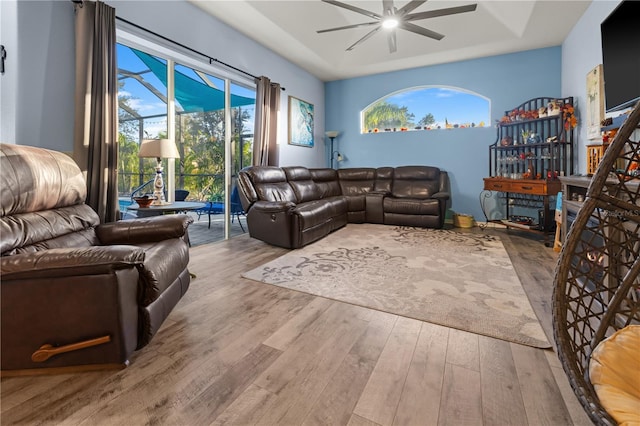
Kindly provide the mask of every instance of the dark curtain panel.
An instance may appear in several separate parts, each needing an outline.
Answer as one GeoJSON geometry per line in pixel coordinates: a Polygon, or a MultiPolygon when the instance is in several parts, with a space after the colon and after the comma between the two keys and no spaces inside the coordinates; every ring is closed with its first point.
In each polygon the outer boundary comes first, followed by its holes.
{"type": "Polygon", "coordinates": [[[277,138],[277,118],[280,102],[280,92],[281,88],[279,84],[273,83],[265,76],[257,78],[254,136],[253,159],[253,165],[278,165],[277,138]]]}
{"type": "Polygon", "coordinates": [[[118,133],[117,102],[117,73],[115,9],[101,2],[86,1],[81,5],[76,5],[75,37],[76,43],[76,69],[74,158],[85,175],[87,186],[87,202],[98,214],[102,223],[115,221],[119,218],[117,178],[118,133]]]}

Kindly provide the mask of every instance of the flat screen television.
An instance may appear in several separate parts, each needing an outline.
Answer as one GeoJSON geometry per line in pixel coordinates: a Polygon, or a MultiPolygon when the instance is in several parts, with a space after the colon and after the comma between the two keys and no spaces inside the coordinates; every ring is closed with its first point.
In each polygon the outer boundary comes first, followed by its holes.
{"type": "Polygon", "coordinates": [[[633,106],[634,100],[640,99],[640,1],[627,0],[621,2],[618,6],[601,24],[601,31],[603,62],[604,92],[607,112],[633,106]]]}

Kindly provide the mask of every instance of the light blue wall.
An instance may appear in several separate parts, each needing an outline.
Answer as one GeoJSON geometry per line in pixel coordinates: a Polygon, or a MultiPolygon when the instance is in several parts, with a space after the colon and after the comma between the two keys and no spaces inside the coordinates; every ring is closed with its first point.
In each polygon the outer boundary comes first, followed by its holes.
{"type": "Polygon", "coordinates": [[[619,1],[593,1],[581,18],[571,31],[563,43],[562,48],[562,88],[563,96],[573,96],[576,100],[576,110],[579,122],[576,132],[578,139],[576,154],[578,172],[582,174],[586,173],[586,145],[601,143],[601,139],[588,140],[585,122],[581,117],[587,109],[586,94],[586,77],[590,70],[603,62],[600,26],[601,22],[619,5],[619,1]]]}
{"type": "Polygon", "coordinates": [[[0,39],[7,52],[7,60],[5,63],[5,73],[0,76],[0,142],[10,143],[14,143],[15,139],[15,114],[16,104],[17,68],[18,44],[15,35],[17,32],[17,4],[16,0],[8,0],[4,1],[0,1],[0,39]]]}
{"type": "MultiPolygon", "coordinates": [[[[72,151],[73,145],[75,68],[74,6],[69,0],[52,0],[32,1],[0,0],[0,26],[3,43],[7,48],[7,72],[0,77],[0,91],[2,99],[0,106],[1,140],[5,142],[44,147],[64,151],[72,151]]],[[[281,111],[278,132],[280,165],[302,165],[310,167],[324,167],[324,83],[306,71],[206,13],[186,0],[149,1],[139,0],[106,0],[116,11],[116,15],[256,75],[265,75],[287,88],[281,95],[281,111]],[[289,94],[314,104],[316,113],[314,135],[317,142],[313,149],[287,145],[287,100],[289,94]]]]}
{"type": "Polygon", "coordinates": [[[324,116],[325,106],[324,83],[298,66],[291,63],[275,52],[268,49],[206,13],[196,6],[184,0],[153,1],[133,0],[109,0],[105,2],[116,8],[116,15],[139,25],[257,76],[264,75],[286,87],[286,91],[281,92],[280,115],[278,126],[279,162],[280,166],[299,165],[310,167],[320,167],[324,165],[324,145],[323,140],[325,120],[324,116]],[[315,147],[311,148],[288,145],[288,116],[287,112],[289,95],[302,99],[315,105],[314,131],[315,147]]]}
{"type": "Polygon", "coordinates": [[[483,178],[488,175],[488,147],[496,141],[496,127],[367,134],[360,134],[360,112],[372,102],[390,93],[407,88],[426,85],[439,85],[460,88],[474,92],[491,100],[491,124],[501,117],[505,112],[531,98],[543,96],[559,97],[561,93],[561,47],[552,47],[517,53],[381,74],[326,83],[326,129],[341,131],[336,141],[338,150],[346,157],[339,167],[370,167],[412,165],[427,165],[436,166],[448,172],[451,179],[452,209],[457,212],[471,214],[478,220],[485,220],[480,208],[479,195],[483,188],[483,178]]]}
{"type": "Polygon", "coordinates": [[[0,138],[5,142],[44,147],[67,151],[72,150],[74,94],[74,52],[73,3],[66,1],[19,1],[10,0],[3,1],[1,22],[3,42],[7,48],[7,64],[5,74],[1,76],[2,107],[0,119],[2,130],[0,138]]]}
{"type": "MultiPolygon", "coordinates": [[[[110,1],[122,16],[256,74],[264,74],[288,88],[282,98],[279,135],[281,164],[320,167],[329,163],[323,133],[325,129],[341,131],[336,143],[346,159],[340,167],[422,164],[436,165],[451,173],[454,210],[473,214],[482,220],[478,199],[487,170],[488,146],[495,141],[495,129],[466,129],[367,135],[359,135],[359,113],[369,103],[391,92],[414,86],[441,85],[458,87],[473,91],[490,99],[492,103],[492,121],[500,117],[504,111],[530,98],[540,96],[573,96],[577,98],[578,115],[584,108],[586,73],[602,61],[599,24],[618,5],[619,1],[594,1],[566,38],[561,49],[557,47],[332,82],[324,84],[306,72],[183,0],[153,2],[153,8],[145,1],[110,1]],[[289,94],[313,103],[316,109],[315,149],[287,145],[286,101],[289,94]]],[[[73,7],[69,1],[27,1],[3,0],[0,13],[3,44],[7,47],[7,71],[0,79],[2,106],[0,113],[1,139],[6,142],[70,150],[72,146],[74,73],[73,56],[73,7]]],[[[585,171],[586,131],[579,124],[577,157],[580,171],[585,171]]]]}

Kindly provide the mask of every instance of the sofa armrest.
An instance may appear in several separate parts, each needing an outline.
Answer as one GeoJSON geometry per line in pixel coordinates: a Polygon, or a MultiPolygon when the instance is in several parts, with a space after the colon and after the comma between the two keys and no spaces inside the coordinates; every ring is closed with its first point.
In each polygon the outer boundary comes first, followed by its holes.
{"type": "Polygon", "coordinates": [[[142,264],[145,254],[143,249],[137,247],[120,245],[121,246],[97,246],[77,248],[63,248],[53,249],[1,257],[2,280],[11,280],[35,278],[102,274],[118,269],[137,266],[142,264]]]}
{"type": "Polygon", "coordinates": [[[296,207],[295,203],[287,201],[276,202],[266,201],[256,201],[251,208],[251,210],[255,209],[256,212],[269,213],[278,213],[290,211],[296,207]]]}
{"type": "Polygon", "coordinates": [[[144,262],[145,254],[144,250],[138,247],[122,245],[97,246],[78,248],[60,248],[2,257],[1,259],[2,281],[11,280],[54,277],[65,277],[87,275],[93,275],[109,273],[115,270],[136,267],[144,262]]]}
{"type": "Polygon", "coordinates": [[[450,196],[450,193],[448,192],[437,192],[432,195],[432,198],[434,198],[442,200],[449,200],[450,196]]]}
{"type": "Polygon", "coordinates": [[[168,239],[184,237],[188,226],[193,222],[193,218],[185,214],[173,214],[144,218],[123,220],[99,225],[96,229],[96,234],[101,243],[105,245],[122,244],[136,245],[141,243],[156,242],[168,239]]]}
{"type": "Polygon", "coordinates": [[[296,206],[293,202],[279,202],[257,201],[251,207],[247,213],[247,223],[251,237],[256,238],[276,246],[288,248],[293,248],[293,235],[297,233],[294,227],[293,222],[294,210],[296,206]]]}

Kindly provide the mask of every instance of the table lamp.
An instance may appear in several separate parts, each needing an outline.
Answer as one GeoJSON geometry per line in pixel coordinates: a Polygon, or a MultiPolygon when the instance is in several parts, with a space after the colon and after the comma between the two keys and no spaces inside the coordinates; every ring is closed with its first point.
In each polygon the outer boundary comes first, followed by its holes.
{"type": "Polygon", "coordinates": [[[151,158],[155,157],[157,161],[156,170],[156,175],[154,181],[154,200],[152,205],[162,205],[169,204],[165,201],[164,192],[164,184],[162,174],[163,170],[162,163],[162,158],[180,158],[180,155],[174,141],[170,139],[151,139],[147,140],[143,140],[139,152],[138,156],[142,158],[151,158]]]}

